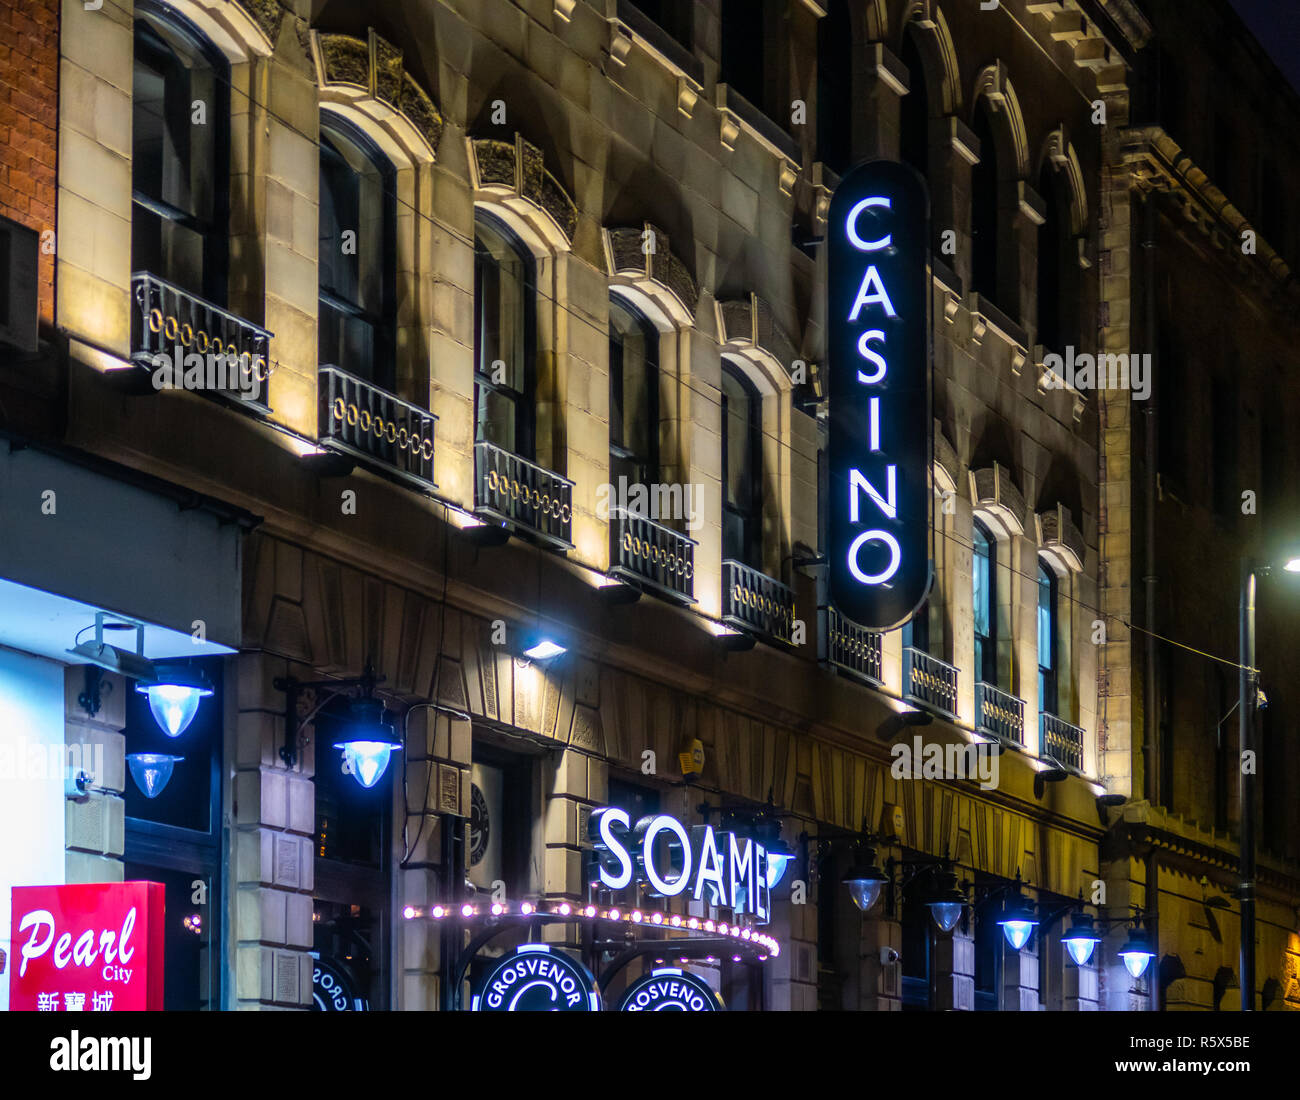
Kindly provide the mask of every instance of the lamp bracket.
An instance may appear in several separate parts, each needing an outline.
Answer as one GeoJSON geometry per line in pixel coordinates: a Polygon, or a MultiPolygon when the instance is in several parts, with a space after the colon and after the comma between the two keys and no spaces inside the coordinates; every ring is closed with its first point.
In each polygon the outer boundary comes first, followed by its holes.
{"type": "Polygon", "coordinates": [[[361,699],[373,696],[376,685],[386,682],[386,676],[375,676],[372,666],[367,665],[362,675],[357,677],[327,680],[303,681],[291,676],[278,677],[273,680],[273,687],[286,694],[285,725],[284,740],[279,752],[280,758],[288,769],[294,768],[297,762],[299,729],[303,723],[298,714],[298,699],[303,690],[314,690],[328,693],[318,703],[306,720],[310,721],[326,703],[354,688],[360,687],[362,691],[361,699]]]}

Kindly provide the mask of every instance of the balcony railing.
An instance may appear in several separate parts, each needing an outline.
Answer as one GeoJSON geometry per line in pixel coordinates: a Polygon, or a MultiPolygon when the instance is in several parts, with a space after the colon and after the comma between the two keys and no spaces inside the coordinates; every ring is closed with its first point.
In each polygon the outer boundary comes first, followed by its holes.
{"type": "Polygon", "coordinates": [[[224,309],[145,271],[132,274],[132,291],[136,309],[132,318],[131,359],[143,370],[153,375],[156,388],[187,389],[216,395],[259,415],[269,414],[269,377],[272,370],[270,332],[224,309]],[[166,355],[170,369],[166,374],[158,374],[162,364],[154,358],[166,355]]]}
{"type": "Polygon", "coordinates": [[[622,508],[614,508],[610,515],[611,553],[611,573],[627,578],[640,585],[648,585],[673,599],[688,603],[693,602],[694,560],[696,541],[648,518],[622,508]]]}
{"type": "Polygon", "coordinates": [[[981,681],[976,683],[976,728],[982,732],[1019,745],[1024,746],[1024,701],[994,686],[981,681]]]}
{"type": "Polygon", "coordinates": [[[951,718],[956,718],[958,669],[942,660],[914,647],[905,647],[903,651],[903,690],[906,698],[951,718]]]}
{"type": "Polygon", "coordinates": [[[558,548],[571,549],[573,482],[486,441],[475,443],[476,484],[475,512],[526,530],[558,548]]]}
{"type": "Polygon", "coordinates": [[[1053,760],[1065,767],[1079,772],[1083,771],[1083,730],[1052,714],[1042,713],[1040,717],[1040,754],[1043,758],[1053,760]]]}
{"type": "Polygon", "coordinates": [[[789,587],[757,570],[731,559],[723,560],[723,618],[725,622],[786,643],[790,643],[794,617],[794,593],[789,587]]]}
{"type": "Polygon", "coordinates": [[[322,448],[347,454],[425,489],[437,488],[434,478],[434,435],[435,415],[335,366],[325,365],[318,370],[318,434],[322,448]]]}
{"type": "Polygon", "coordinates": [[[882,685],[882,635],[858,625],[842,617],[834,607],[824,608],[826,638],[826,659],[835,666],[876,686],[882,685]]]}

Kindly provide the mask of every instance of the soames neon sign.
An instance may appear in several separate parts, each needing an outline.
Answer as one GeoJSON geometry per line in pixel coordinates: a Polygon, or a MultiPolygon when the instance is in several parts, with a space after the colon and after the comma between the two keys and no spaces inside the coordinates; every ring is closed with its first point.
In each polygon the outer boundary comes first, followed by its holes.
{"type": "Polygon", "coordinates": [[[636,876],[652,896],[671,897],[686,893],[695,900],[731,909],[736,914],[750,913],[759,924],[769,921],[771,880],[766,849],[750,838],[716,830],[707,824],[688,828],[668,814],[642,817],[633,830],[628,813],[618,808],[606,807],[592,812],[589,828],[595,851],[593,884],[615,891],[627,888],[636,876]]]}
{"type": "Polygon", "coordinates": [[[828,358],[829,362],[830,583],[832,603],[850,620],[876,630],[892,629],[907,620],[925,598],[929,584],[931,507],[928,477],[931,459],[930,355],[928,248],[928,197],[923,179],[909,167],[894,162],[872,161],[852,170],[839,185],[829,210],[828,358]]]}

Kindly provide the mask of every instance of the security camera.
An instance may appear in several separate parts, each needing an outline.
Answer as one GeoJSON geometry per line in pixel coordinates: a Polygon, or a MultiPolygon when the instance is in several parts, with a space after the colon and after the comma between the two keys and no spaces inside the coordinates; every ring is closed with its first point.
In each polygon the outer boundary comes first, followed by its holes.
{"type": "Polygon", "coordinates": [[[895,948],[888,946],[882,946],[880,949],[880,960],[882,965],[890,965],[898,962],[900,958],[899,952],[895,948]]]}

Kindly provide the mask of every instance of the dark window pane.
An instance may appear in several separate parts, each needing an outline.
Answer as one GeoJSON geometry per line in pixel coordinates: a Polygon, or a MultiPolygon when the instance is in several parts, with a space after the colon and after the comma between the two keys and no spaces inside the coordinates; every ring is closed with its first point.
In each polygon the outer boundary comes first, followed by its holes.
{"type": "Polygon", "coordinates": [[[974,528],[972,569],[975,648],[975,665],[979,679],[993,685],[997,685],[997,649],[996,626],[997,607],[995,590],[996,544],[989,532],[977,521],[974,528]]]}
{"type": "Polygon", "coordinates": [[[612,461],[617,467],[615,480],[620,472],[634,482],[649,485],[658,480],[658,332],[643,317],[613,299],[610,308],[610,440],[612,461]]]}
{"type": "Polygon", "coordinates": [[[756,388],[731,364],[724,361],[722,399],[724,511],[723,518],[723,540],[724,556],[738,560],[757,569],[762,567],[761,439],[761,402],[756,388]]]}
{"type": "Polygon", "coordinates": [[[476,396],[477,439],[493,442],[524,458],[533,458],[535,284],[532,259],[508,231],[494,220],[484,217],[476,220],[475,289],[475,346],[477,381],[476,396]]]}
{"type": "Polygon", "coordinates": [[[972,168],[972,282],[974,290],[996,304],[998,293],[998,194],[999,172],[997,150],[989,109],[985,100],[981,100],[974,118],[974,132],[980,144],[980,161],[972,168]]]}

